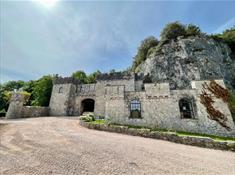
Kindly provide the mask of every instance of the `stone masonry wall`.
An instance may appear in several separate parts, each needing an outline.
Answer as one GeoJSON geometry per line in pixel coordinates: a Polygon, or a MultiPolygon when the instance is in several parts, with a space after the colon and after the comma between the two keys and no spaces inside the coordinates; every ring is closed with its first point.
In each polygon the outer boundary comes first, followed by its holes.
{"type": "Polygon", "coordinates": [[[33,117],[48,116],[49,114],[49,107],[32,106],[23,106],[22,110],[21,117],[25,118],[28,117],[33,117]]]}
{"type": "Polygon", "coordinates": [[[21,115],[24,102],[24,96],[22,94],[18,93],[13,93],[12,98],[11,96],[11,100],[6,116],[6,118],[9,119],[21,118],[21,115]]]}
{"type": "Polygon", "coordinates": [[[6,118],[11,119],[21,118],[26,117],[35,117],[44,116],[48,116],[49,112],[49,107],[30,106],[23,106],[24,104],[24,98],[23,94],[18,93],[14,93],[12,96],[10,105],[7,112],[6,118]]]}
{"type": "Polygon", "coordinates": [[[105,116],[106,111],[104,111],[109,109],[106,107],[105,106],[106,101],[107,89],[106,87],[115,86],[121,86],[123,87],[125,91],[134,91],[135,89],[135,83],[134,76],[132,79],[116,80],[98,81],[96,84],[96,90],[95,107],[95,115],[100,116],[105,116]]]}
{"type": "MultiPolygon", "coordinates": [[[[106,97],[106,118],[108,118],[114,123],[152,127],[174,130],[211,134],[223,136],[235,136],[234,123],[233,123],[231,115],[227,106],[224,102],[219,99],[214,98],[216,108],[223,112],[226,116],[228,118],[227,123],[231,130],[227,130],[227,129],[223,127],[217,122],[208,118],[208,114],[205,108],[201,103],[199,97],[201,91],[200,86],[205,81],[199,81],[194,83],[194,88],[190,90],[169,90],[169,85],[165,84],[145,84],[145,91],[139,92],[124,92],[125,96],[115,95],[114,91],[109,91],[106,97]],[[179,99],[187,97],[194,100],[194,118],[190,119],[182,119],[180,115],[179,104],[179,99]],[[141,119],[135,119],[129,118],[130,114],[130,100],[137,99],[141,101],[141,119]]],[[[217,82],[221,84],[221,80],[217,82]]]]}
{"type": "Polygon", "coordinates": [[[69,100],[71,97],[71,92],[72,88],[74,90],[73,84],[54,84],[53,87],[50,102],[49,106],[50,108],[50,115],[58,116],[62,115],[66,115],[68,114],[69,100]]]}

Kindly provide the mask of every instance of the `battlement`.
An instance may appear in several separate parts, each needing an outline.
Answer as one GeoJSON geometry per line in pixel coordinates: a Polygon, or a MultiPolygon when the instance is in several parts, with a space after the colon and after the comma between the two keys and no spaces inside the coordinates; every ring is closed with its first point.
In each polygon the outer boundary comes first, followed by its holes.
{"type": "Polygon", "coordinates": [[[77,94],[80,95],[95,95],[96,89],[96,84],[81,84],[83,85],[78,85],[77,88],[77,94]]]}
{"type": "Polygon", "coordinates": [[[97,76],[97,81],[103,81],[118,80],[125,80],[134,79],[135,77],[134,73],[122,72],[116,72],[112,73],[107,73],[101,74],[97,76]]]}
{"type": "Polygon", "coordinates": [[[75,84],[81,84],[81,82],[79,80],[72,77],[57,77],[53,80],[53,84],[70,84],[68,83],[75,84]]]}

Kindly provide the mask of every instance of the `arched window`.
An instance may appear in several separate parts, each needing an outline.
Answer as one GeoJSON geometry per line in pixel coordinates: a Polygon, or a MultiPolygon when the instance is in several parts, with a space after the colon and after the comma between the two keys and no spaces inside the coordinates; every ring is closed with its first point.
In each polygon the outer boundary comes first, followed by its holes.
{"type": "Polygon", "coordinates": [[[179,107],[181,116],[181,118],[194,118],[193,102],[192,99],[185,98],[181,98],[183,99],[180,99],[179,103],[179,107]]]}
{"type": "Polygon", "coordinates": [[[132,100],[130,104],[130,118],[141,118],[141,102],[138,100],[132,100]]]}
{"type": "Polygon", "coordinates": [[[63,87],[60,87],[58,93],[63,93],[63,87]]]}

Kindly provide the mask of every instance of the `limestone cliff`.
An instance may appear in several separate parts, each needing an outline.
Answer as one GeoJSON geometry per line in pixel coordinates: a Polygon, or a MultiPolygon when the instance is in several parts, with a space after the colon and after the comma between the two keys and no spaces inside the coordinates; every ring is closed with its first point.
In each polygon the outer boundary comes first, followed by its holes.
{"type": "Polygon", "coordinates": [[[218,42],[211,38],[207,37],[197,37],[179,38],[179,36],[177,40],[172,40],[165,44],[160,47],[158,46],[152,49],[151,48],[151,53],[143,63],[139,65],[138,70],[138,75],[149,75],[153,82],[163,82],[165,81],[170,82],[170,88],[175,89],[190,88],[190,81],[195,80],[215,79],[219,78],[223,78],[227,86],[228,87],[234,90],[235,88],[233,83],[235,79],[235,59],[230,58],[231,52],[229,47],[224,43],[218,42]]]}

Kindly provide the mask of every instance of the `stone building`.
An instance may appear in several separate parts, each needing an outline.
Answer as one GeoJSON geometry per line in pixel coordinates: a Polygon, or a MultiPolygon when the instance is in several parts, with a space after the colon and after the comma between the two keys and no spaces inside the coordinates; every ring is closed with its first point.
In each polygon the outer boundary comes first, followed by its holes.
{"type": "Polygon", "coordinates": [[[97,82],[94,84],[82,84],[72,78],[57,78],[54,83],[49,108],[49,114],[53,116],[65,116],[80,115],[84,112],[88,111],[93,112],[96,117],[104,118],[114,123],[149,127],[198,133],[210,134],[224,136],[235,136],[235,128],[233,120],[225,98],[227,90],[224,84],[223,80],[203,81],[191,81],[191,87],[184,89],[171,89],[168,83],[152,83],[145,78],[142,78],[132,73],[129,74],[117,73],[111,74],[103,74],[97,77],[97,82]]]}

